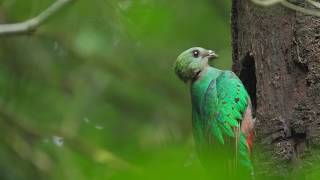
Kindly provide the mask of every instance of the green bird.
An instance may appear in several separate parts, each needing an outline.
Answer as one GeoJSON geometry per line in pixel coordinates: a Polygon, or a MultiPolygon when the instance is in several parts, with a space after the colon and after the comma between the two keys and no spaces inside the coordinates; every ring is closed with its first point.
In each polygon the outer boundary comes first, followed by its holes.
{"type": "Polygon", "coordinates": [[[210,66],[208,62],[218,57],[214,51],[205,49],[200,47],[193,47],[180,54],[174,64],[174,69],[177,76],[184,82],[190,86],[192,109],[192,124],[194,137],[201,162],[207,167],[217,173],[229,173],[229,177],[245,171],[253,174],[250,154],[251,154],[254,131],[254,119],[252,118],[250,97],[241,81],[232,71],[224,70],[220,70],[210,66]]]}

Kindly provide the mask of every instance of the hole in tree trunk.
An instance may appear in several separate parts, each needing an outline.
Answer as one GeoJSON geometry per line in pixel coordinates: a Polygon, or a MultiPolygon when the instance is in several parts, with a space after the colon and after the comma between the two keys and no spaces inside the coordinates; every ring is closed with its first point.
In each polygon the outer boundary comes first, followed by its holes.
{"type": "Polygon", "coordinates": [[[255,63],[253,55],[252,55],[249,51],[241,61],[240,60],[241,66],[240,73],[239,77],[243,83],[248,92],[250,96],[253,108],[253,115],[255,118],[255,112],[257,103],[256,98],[256,80],[255,67],[255,63]]]}

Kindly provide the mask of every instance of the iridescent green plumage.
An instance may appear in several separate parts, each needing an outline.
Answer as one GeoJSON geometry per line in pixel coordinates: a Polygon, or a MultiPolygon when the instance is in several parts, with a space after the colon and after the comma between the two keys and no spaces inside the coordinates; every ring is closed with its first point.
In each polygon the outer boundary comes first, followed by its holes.
{"type": "MultiPolygon", "coordinates": [[[[202,161],[213,161],[229,168],[241,166],[245,167],[251,171],[252,168],[246,134],[242,131],[240,126],[243,124],[243,120],[248,108],[250,108],[250,98],[241,81],[232,71],[223,71],[212,67],[208,65],[211,51],[201,48],[196,47],[183,52],[178,58],[175,64],[175,70],[179,78],[190,84],[192,104],[192,120],[194,135],[202,161]],[[214,151],[217,156],[227,156],[220,161],[216,159],[210,160],[207,156],[212,156],[214,151]]],[[[251,122],[251,108],[250,111],[250,117],[246,117],[249,123],[248,127],[253,129],[251,122]]]]}
{"type": "MultiPolygon", "coordinates": [[[[244,113],[248,105],[248,101],[249,97],[241,82],[233,72],[229,71],[222,71],[208,66],[207,68],[200,78],[191,85],[192,108],[193,118],[193,122],[195,137],[197,142],[201,142],[204,139],[210,139],[209,136],[214,136],[217,142],[223,145],[225,144],[225,140],[229,138],[238,139],[238,148],[240,161],[246,162],[243,164],[251,167],[246,139],[241,131],[236,132],[236,130],[240,128],[241,121],[244,113]]],[[[214,143],[208,141],[205,143],[214,143]]]]}

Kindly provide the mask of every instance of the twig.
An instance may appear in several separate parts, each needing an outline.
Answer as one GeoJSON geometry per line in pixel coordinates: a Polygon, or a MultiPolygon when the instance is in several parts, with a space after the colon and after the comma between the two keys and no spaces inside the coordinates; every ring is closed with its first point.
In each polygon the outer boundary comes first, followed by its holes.
{"type": "Polygon", "coordinates": [[[318,8],[320,8],[320,3],[312,0],[306,0],[307,2],[318,8]]]}
{"type": "Polygon", "coordinates": [[[68,4],[75,0],[56,0],[54,3],[38,15],[37,16],[27,20],[23,22],[8,24],[0,24],[0,36],[6,35],[17,34],[21,34],[28,33],[34,31],[47,20],[53,15],[68,4]]]}
{"type": "Polygon", "coordinates": [[[317,11],[304,8],[291,3],[287,1],[282,1],[281,4],[286,7],[288,8],[296,11],[299,12],[309,15],[320,17],[320,11],[317,11]]]}
{"type": "Polygon", "coordinates": [[[277,4],[282,1],[285,1],[283,0],[251,0],[252,2],[258,5],[263,6],[269,6],[277,4]]]}
{"type": "MultiPolygon", "coordinates": [[[[250,0],[254,3],[261,6],[271,6],[279,3],[284,6],[292,10],[303,13],[309,15],[320,17],[320,11],[319,11],[308,9],[305,8],[294,4],[286,0],[250,0]]],[[[320,3],[313,0],[306,0],[306,2],[307,2],[318,8],[320,8],[320,3]]]]}

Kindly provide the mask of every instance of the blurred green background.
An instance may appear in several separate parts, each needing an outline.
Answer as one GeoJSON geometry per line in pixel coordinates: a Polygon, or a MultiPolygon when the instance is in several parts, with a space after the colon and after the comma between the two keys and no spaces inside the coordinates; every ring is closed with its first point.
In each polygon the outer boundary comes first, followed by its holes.
{"type": "MultiPolygon", "coordinates": [[[[62,10],[40,28],[35,34],[20,36],[0,37],[0,179],[16,180],[31,179],[204,179],[208,177],[196,157],[191,133],[191,112],[188,88],[173,74],[172,65],[179,53],[192,46],[200,46],[214,50],[221,56],[213,64],[218,68],[229,69],[231,62],[230,23],[230,9],[231,1],[219,0],[201,0],[197,1],[185,0],[78,0],[62,10]]],[[[5,23],[22,21],[35,16],[51,4],[54,0],[0,0],[0,22],[5,23]]]]}

